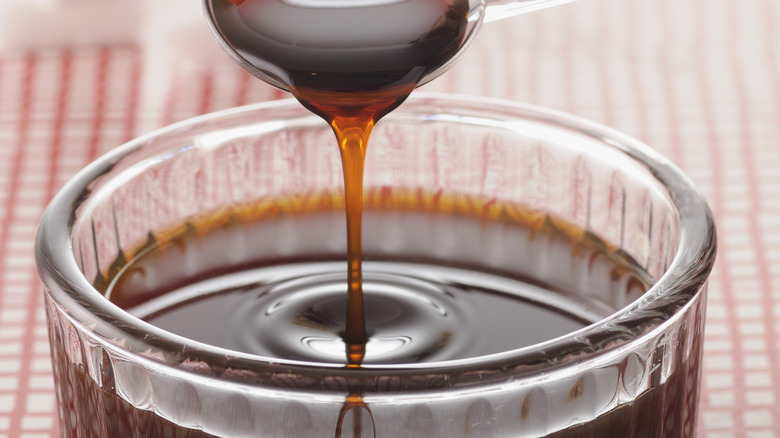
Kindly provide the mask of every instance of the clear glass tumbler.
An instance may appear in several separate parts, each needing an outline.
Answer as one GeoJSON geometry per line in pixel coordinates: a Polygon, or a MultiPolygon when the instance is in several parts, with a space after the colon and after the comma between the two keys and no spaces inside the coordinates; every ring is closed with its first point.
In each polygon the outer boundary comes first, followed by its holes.
{"type": "Polygon", "coordinates": [[[377,124],[368,151],[365,180],[364,245],[367,302],[375,301],[366,323],[376,334],[393,324],[416,324],[416,332],[370,340],[365,365],[343,366],[343,344],[325,319],[273,319],[297,299],[310,300],[306,312],[345,291],[345,238],[338,152],[329,127],[292,101],[266,103],[206,115],[153,132],[112,151],[76,175],[51,202],[41,223],[36,246],[37,265],[43,281],[62,436],[141,437],[263,436],[424,437],[695,437],[707,282],[717,248],[713,220],[702,196],[675,166],[647,146],[607,128],[557,112],[493,100],[419,94],[377,124]],[[206,333],[191,337],[149,317],[186,300],[210,299],[212,293],[183,288],[174,295],[155,295],[160,285],[180,281],[201,286],[204,272],[229,275],[236,265],[253,268],[226,279],[234,290],[263,290],[225,314],[216,304],[186,322],[206,333]],[[503,303],[486,310],[480,307],[484,295],[522,303],[523,313],[503,303]],[[222,344],[213,333],[242,331],[241,342],[222,344]],[[121,282],[125,295],[107,297],[105,292],[121,282]],[[168,248],[173,255],[155,259],[154,248],[168,248]],[[212,257],[191,257],[202,245],[212,257]],[[620,258],[635,268],[611,264],[620,258]]]}

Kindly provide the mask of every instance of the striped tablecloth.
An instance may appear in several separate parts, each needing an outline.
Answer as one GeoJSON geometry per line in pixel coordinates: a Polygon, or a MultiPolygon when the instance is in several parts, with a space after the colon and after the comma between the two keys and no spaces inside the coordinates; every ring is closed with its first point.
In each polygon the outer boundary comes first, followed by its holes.
{"type": "MultiPolygon", "coordinates": [[[[720,237],[719,261],[712,276],[708,307],[699,437],[780,437],[780,289],[780,0],[585,0],[484,26],[473,47],[452,71],[423,88],[429,91],[491,96],[557,108],[609,125],[649,143],[682,167],[706,195],[716,216],[720,237]]],[[[48,200],[71,175],[100,154],[138,134],[190,116],[237,105],[286,97],[237,69],[226,56],[204,67],[159,59],[142,46],[89,46],[45,50],[0,52],[0,437],[56,437],[56,412],[40,286],[33,265],[33,242],[37,221],[48,200]]]]}

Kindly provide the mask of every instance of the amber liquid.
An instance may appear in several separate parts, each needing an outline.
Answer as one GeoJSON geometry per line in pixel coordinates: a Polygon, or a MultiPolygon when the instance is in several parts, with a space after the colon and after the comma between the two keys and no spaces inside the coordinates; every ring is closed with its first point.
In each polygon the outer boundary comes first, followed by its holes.
{"type": "MultiPolygon", "coordinates": [[[[635,262],[597,237],[563,221],[499,204],[489,215],[479,202],[444,202],[438,211],[415,196],[394,196],[391,204],[374,203],[379,197],[367,196],[365,215],[368,231],[365,250],[372,260],[366,266],[367,328],[373,339],[396,339],[398,334],[409,334],[410,342],[387,354],[387,344],[378,351],[369,347],[365,359],[370,363],[405,363],[461,359],[531,345],[590,324],[623,304],[615,301],[604,308],[592,308],[575,298],[589,289],[606,291],[605,296],[635,300],[648,287],[649,277],[635,262]],[[556,277],[549,284],[465,263],[467,255],[460,253],[443,265],[428,253],[401,249],[397,254],[383,254],[375,249],[382,246],[383,236],[376,234],[378,218],[395,217],[394,228],[405,230],[400,241],[427,236],[431,243],[438,238],[433,230],[458,228],[461,238],[476,242],[500,227],[508,243],[497,252],[507,254],[519,242],[556,267],[556,277]],[[523,283],[533,290],[564,299],[561,306],[540,304],[540,295],[524,296],[523,283]],[[382,292],[394,283],[416,295],[406,302],[401,294],[382,292]],[[494,289],[496,283],[479,280],[499,276],[512,283],[506,291],[494,289]],[[470,334],[488,332],[488,337],[469,338],[470,334]]],[[[238,351],[301,360],[344,363],[337,350],[327,353],[305,341],[314,337],[333,341],[340,336],[339,274],[321,278],[322,265],[337,265],[338,254],[307,248],[320,248],[311,236],[324,236],[340,219],[342,198],[302,205],[280,201],[273,209],[249,208],[203,218],[158,235],[138,248],[125,269],[101,286],[113,302],[159,327],[195,340],[238,351]],[[283,242],[297,237],[296,252],[280,259],[271,247],[242,260],[225,260],[234,242],[244,242],[245,248],[256,248],[258,242],[267,242],[268,230],[284,230],[283,242]],[[276,338],[265,344],[250,343],[260,338],[276,338]]],[[[630,402],[587,422],[555,432],[554,437],[684,437],[686,413],[697,390],[696,366],[681,362],[680,369],[661,384],[630,402]]],[[[134,428],[147,436],[203,437],[211,435],[181,426],[132,406],[115,395],[112,388],[86,388],[61,392],[79,397],[99,394],[98,401],[72,403],[87,409],[97,403],[116,413],[105,427],[110,433],[125,433],[134,428]]],[[[286,424],[288,436],[332,436],[365,438],[374,436],[374,418],[360,390],[350,391],[338,415],[323,424],[286,424]]],[[[407,436],[447,436],[433,423],[412,423],[407,436]]],[[[93,380],[74,371],[75,367],[60,367],[71,375],[57,381],[90,385],[93,380]]],[[[480,436],[485,423],[468,424],[473,436],[480,436]]],[[[587,396],[574,386],[569,393],[571,399],[587,396]]],[[[528,261],[511,254],[507,257],[522,264],[528,261]]],[[[487,244],[476,252],[489,255],[487,244]]]]}
{"type": "Polygon", "coordinates": [[[463,43],[468,17],[468,0],[408,0],[400,2],[370,2],[357,7],[311,7],[281,0],[221,0],[213,2],[211,10],[221,36],[246,63],[279,81],[306,107],[326,121],[335,133],[342,160],[347,221],[348,295],[344,338],[349,366],[357,366],[362,362],[367,340],[362,283],[362,223],[363,175],[365,156],[371,132],[376,122],[403,102],[421,80],[455,56],[463,43]]]}
{"type": "MultiPolygon", "coordinates": [[[[598,295],[614,295],[631,302],[641,296],[650,284],[649,276],[628,256],[611,248],[595,236],[560,220],[539,221],[540,215],[494,203],[489,215],[479,206],[491,201],[458,202],[439,194],[440,207],[429,205],[415,193],[400,193],[391,201],[368,195],[364,212],[367,229],[364,252],[370,259],[364,267],[365,306],[370,349],[364,360],[372,364],[399,364],[456,360],[499,353],[535,344],[578,330],[614,312],[624,302],[615,302],[600,308],[586,305],[588,291],[598,295]],[[451,239],[455,228],[468,247],[445,256],[436,252],[436,241],[451,239]],[[556,272],[553,278],[534,277],[534,258],[549,260],[556,272]],[[382,224],[395,229],[396,250],[387,249],[382,224]],[[506,268],[484,266],[478,258],[496,259],[498,254],[506,268]],[[513,244],[503,245],[488,237],[498,229],[513,244]]],[[[344,364],[343,345],[338,353],[345,315],[344,274],[341,249],[324,246],[334,228],[343,223],[343,197],[312,196],[306,204],[286,203],[283,198],[266,206],[208,216],[180,226],[177,231],[165,232],[141,247],[117,275],[100,287],[115,304],[163,329],[206,344],[266,357],[310,362],[344,364]],[[269,236],[279,239],[278,249],[269,236]]]]}

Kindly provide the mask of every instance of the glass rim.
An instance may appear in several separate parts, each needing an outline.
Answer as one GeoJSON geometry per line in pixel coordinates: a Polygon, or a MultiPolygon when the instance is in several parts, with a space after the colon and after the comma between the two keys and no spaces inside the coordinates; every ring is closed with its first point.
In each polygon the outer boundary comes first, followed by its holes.
{"type": "Polygon", "coordinates": [[[449,114],[510,117],[547,123],[585,135],[621,152],[647,168],[654,178],[668,189],[670,199],[678,213],[680,236],[674,258],[655,284],[638,299],[608,316],[579,330],[533,345],[490,355],[449,361],[407,364],[368,364],[355,369],[339,364],[295,361],[242,353],[196,342],[163,330],[130,315],[109,301],[94,288],[79,268],[72,246],[72,231],[76,209],[82,202],[92,180],[109,171],[123,158],[157,137],[249,113],[300,110],[300,116],[311,115],[293,99],[260,103],[211,113],[182,121],[156,130],[125,143],[90,164],[72,177],[51,201],[40,221],[35,247],[35,254],[39,275],[57,305],[62,306],[72,323],[88,327],[91,333],[128,356],[208,376],[196,366],[180,366],[201,361],[224,370],[249,370],[258,375],[280,373],[304,377],[298,385],[304,388],[322,387],[322,378],[339,378],[357,382],[370,391],[372,386],[365,383],[365,376],[394,376],[404,379],[404,390],[423,389],[431,376],[445,376],[460,387],[532,376],[543,370],[545,374],[609,356],[673,323],[700,293],[714,264],[716,252],[716,237],[713,217],[702,195],[680,169],[653,149],[637,140],[594,122],[554,110],[496,99],[415,92],[396,112],[405,113],[434,106],[449,114]]]}

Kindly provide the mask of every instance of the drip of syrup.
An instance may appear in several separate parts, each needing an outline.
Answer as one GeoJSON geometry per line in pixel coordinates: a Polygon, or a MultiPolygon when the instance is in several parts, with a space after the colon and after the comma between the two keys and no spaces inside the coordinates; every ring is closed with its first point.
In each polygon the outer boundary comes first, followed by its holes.
{"type": "Polygon", "coordinates": [[[206,0],[207,11],[214,31],[228,51],[250,72],[272,84],[287,90],[307,108],[325,120],[333,129],[341,155],[344,180],[348,244],[348,299],[346,324],[344,335],[348,365],[358,367],[362,362],[369,336],[366,330],[362,285],[362,210],[364,161],[370,134],[377,121],[401,104],[417,85],[428,80],[454,59],[464,46],[471,26],[468,0],[206,0]]]}

